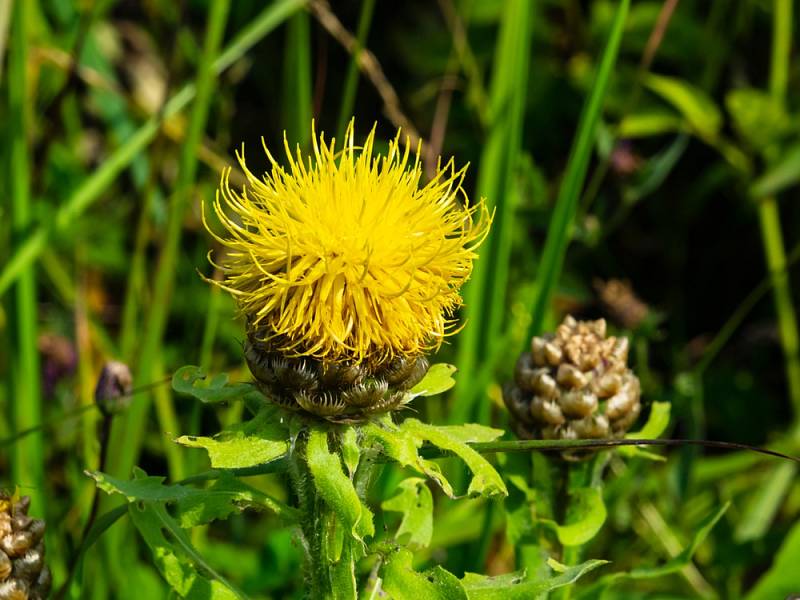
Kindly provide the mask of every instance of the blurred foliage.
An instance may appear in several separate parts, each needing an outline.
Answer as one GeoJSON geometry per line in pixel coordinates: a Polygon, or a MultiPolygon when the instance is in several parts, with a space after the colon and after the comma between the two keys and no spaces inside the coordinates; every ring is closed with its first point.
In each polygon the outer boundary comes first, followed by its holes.
{"type": "MultiPolygon", "coordinates": [[[[198,404],[167,389],[170,372],[187,362],[246,381],[241,349],[243,330],[228,296],[216,293],[199,275],[216,276],[205,255],[213,243],[201,228],[202,203],[213,198],[220,171],[243,146],[254,169],[267,169],[260,142],[279,147],[284,129],[297,136],[310,115],[320,131],[335,132],[353,56],[324,24],[318,9],[294,11],[303,2],[231,2],[222,47],[247,42],[212,82],[208,117],[197,147],[198,168],[179,216],[180,243],[168,293],[155,287],[155,272],[169,239],[170,203],[176,191],[191,115],[189,108],[160,119],[168,100],[198,77],[211,1],[27,0],[27,56],[22,76],[11,64],[20,33],[9,18],[18,3],[0,0],[0,270],[4,288],[0,308],[0,439],[17,433],[19,411],[32,404],[35,390],[18,375],[18,360],[35,341],[41,364],[43,437],[34,437],[43,454],[44,488],[14,469],[10,442],[0,451],[0,484],[31,495],[48,522],[47,546],[56,589],[67,580],[92,504],[94,484],[83,472],[99,468],[99,412],[74,412],[93,403],[94,385],[104,361],[114,358],[130,363],[146,417],[138,462],[146,472],[176,478],[208,468],[198,452],[173,449],[178,434],[207,435],[241,421],[241,406],[198,404]],[[162,342],[152,360],[158,376],[146,381],[137,376],[149,315],[161,308],[168,313],[162,342]],[[21,272],[35,274],[36,292],[28,317],[4,272],[21,258],[21,272]],[[18,228],[11,189],[22,178],[29,183],[31,223],[18,228]],[[98,178],[150,121],[156,130],[110,177],[98,178]],[[20,135],[12,101],[23,77],[27,126],[20,135]],[[237,37],[273,7],[274,23],[249,38],[237,37]],[[28,168],[20,172],[12,150],[20,139],[27,142],[28,168]],[[36,339],[21,338],[17,325],[34,319],[36,339]],[[85,200],[77,211],[70,208],[76,193],[85,200]]],[[[567,312],[584,317],[608,316],[617,332],[629,335],[646,402],[672,402],[670,435],[769,444],[799,455],[798,422],[786,377],[793,365],[785,312],[800,295],[797,261],[800,238],[800,63],[795,46],[784,69],[774,42],[792,2],[757,0],[676,3],[642,0],[631,5],[569,236],[564,264],[543,322],[548,330],[567,312]],[[598,292],[609,279],[626,280],[647,311],[635,324],[598,292]],[[778,229],[758,229],[760,201],[775,200],[778,229]],[[765,246],[785,253],[786,271],[765,266],[765,246]],[[782,309],[770,301],[775,284],[783,284],[782,309]]],[[[499,245],[505,276],[480,314],[470,314],[469,329],[495,311],[503,343],[485,339],[479,356],[459,355],[459,333],[436,360],[470,365],[457,374],[456,394],[415,402],[422,419],[442,424],[465,410],[456,403],[463,385],[476,395],[483,424],[505,428],[500,391],[528,331],[539,263],[583,106],[611,28],[617,3],[609,0],[533,0],[524,13],[530,35],[527,61],[498,61],[498,36],[508,3],[503,0],[378,1],[363,15],[361,1],[341,0],[328,7],[348,31],[361,31],[373,61],[359,77],[353,110],[360,131],[374,122],[384,141],[395,134],[399,114],[426,141],[424,159],[454,155],[459,164],[471,163],[464,188],[473,196],[488,166],[484,149],[504,108],[492,105],[495,80],[514,90],[513,68],[527,73],[518,120],[505,134],[510,153],[505,186],[491,202],[511,205],[499,245]]],[[[779,597],[800,590],[798,527],[800,492],[795,469],[755,455],[675,450],[664,463],[611,457],[604,495],[606,522],[584,550],[585,558],[611,560],[614,572],[643,570],[680,555],[725,501],[732,504],[689,561],[655,579],[620,578],[605,597],[779,597]]],[[[195,531],[191,543],[211,566],[252,597],[299,597],[299,550],[275,516],[247,513],[195,531]]],[[[420,571],[440,563],[453,572],[509,573],[525,561],[506,537],[503,515],[481,500],[455,504],[438,493],[431,548],[414,555],[420,571]]],[[[118,545],[90,549],[72,597],[159,598],[168,594],[146,550],[158,544],[162,531],[135,543],[124,521],[111,528],[118,545]]],[[[377,504],[402,490],[402,473],[386,468],[378,487],[377,504]]],[[[285,500],[280,478],[270,474],[248,479],[254,490],[285,500]]],[[[585,595],[612,570],[601,565],[585,577],[585,595]]],[[[800,31],[797,11],[788,11],[788,30],[800,31]]]]}

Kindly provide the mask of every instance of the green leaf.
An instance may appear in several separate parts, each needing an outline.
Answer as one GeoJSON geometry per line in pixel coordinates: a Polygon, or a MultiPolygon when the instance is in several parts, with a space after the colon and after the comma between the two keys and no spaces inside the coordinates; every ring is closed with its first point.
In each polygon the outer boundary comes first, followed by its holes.
{"type": "Polygon", "coordinates": [[[385,455],[394,460],[404,467],[410,468],[433,479],[441,488],[447,496],[453,498],[455,495],[451,485],[445,477],[440,468],[435,462],[421,458],[418,453],[418,449],[422,442],[410,432],[399,428],[393,424],[385,422],[381,424],[369,423],[361,429],[371,442],[380,444],[385,455]]]}
{"type": "MultiPolygon", "coordinates": [[[[153,554],[153,561],[165,580],[181,597],[191,600],[227,600],[244,597],[228,581],[215,571],[193,547],[187,535],[167,512],[163,502],[145,501],[140,499],[135,502],[131,501],[128,506],[129,516],[153,554]],[[210,579],[199,572],[200,568],[210,579]]],[[[146,475],[143,470],[136,468],[133,482],[124,482],[133,485],[139,484],[150,495],[154,494],[154,478],[146,475]]],[[[110,478],[106,478],[103,485],[111,486],[110,478]]],[[[175,488],[181,486],[160,486],[167,488],[175,488]]]]}
{"type": "Polygon", "coordinates": [[[776,194],[797,183],[800,179],[800,143],[793,146],[784,152],[774,165],[769,168],[766,173],[757,178],[753,184],[750,191],[752,197],[759,198],[776,194]]]}
{"type": "Polygon", "coordinates": [[[163,485],[164,477],[147,476],[141,469],[135,468],[134,480],[121,480],[98,471],[86,473],[96,481],[98,487],[109,494],[119,494],[125,497],[128,502],[144,501],[166,503],[176,503],[178,518],[182,528],[186,528],[223,518],[248,508],[267,509],[290,521],[297,519],[296,510],[252,488],[232,477],[223,475],[209,489],[198,489],[177,484],[163,485]]]}
{"type": "Polygon", "coordinates": [[[635,569],[631,571],[614,573],[603,577],[597,583],[586,589],[583,595],[591,597],[602,594],[602,592],[618,582],[626,580],[639,580],[656,578],[678,572],[690,563],[695,552],[730,506],[730,502],[726,502],[721,508],[704,519],[696,529],[694,536],[688,546],[683,549],[680,553],[662,565],[654,567],[644,567],[635,569]]]}
{"type": "Polygon", "coordinates": [[[433,500],[432,495],[423,478],[407,478],[399,484],[399,493],[393,497],[383,502],[381,506],[383,510],[402,513],[402,520],[395,535],[398,542],[413,549],[424,548],[429,546],[433,531],[433,500]]]}
{"type": "Polygon", "coordinates": [[[750,88],[743,88],[729,92],[725,99],[726,107],[732,118],[734,126],[741,138],[756,150],[762,150],[771,144],[780,140],[790,128],[791,120],[785,109],[783,103],[766,92],[761,90],[750,88]]]}
{"type": "Polygon", "coordinates": [[[737,524],[733,537],[736,542],[743,543],[759,539],[766,535],[771,525],[783,504],[784,499],[796,480],[797,464],[789,462],[782,462],[766,471],[762,484],[755,487],[737,524]]]}
{"type": "MultiPolygon", "coordinates": [[[[640,431],[628,433],[625,437],[628,439],[656,439],[663,434],[669,425],[671,409],[671,404],[668,402],[653,402],[648,419],[640,431]]],[[[666,459],[659,455],[634,446],[624,446],[618,448],[618,452],[623,455],[630,457],[636,456],[653,460],[662,461],[666,459]]]]}
{"type": "Polygon", "coordinates": [[[797,568],[800,563],[800,523],[796,523],[789,531],[769,570],[763,574],[754,587],[746,597],[746,600],[769,600],[783,598],[788,598],[797,593],[800,588],[797,568]]]}
{"type": "Polygon", "coordinates": [[[716,139],[722,124],[722,114],[714,102],[706,93],[685,81],[675,78],[652,74],[648,74],[644,80],[644,85],[674,107],[683,117],[694,132],[704,139],[711,140],[716,139]]]}
{"type": "Polygon", "coordinates": [[[680,131],[683,127],[683,120],[678,116],[673,113],[662,110],[652,110],[650,111],[631,114],[623,117],[618,126],[617,134],[619,137],[628,139],[635,138],[650,137],[680,131]]]}
{"type": "Polygon", "coordinates": [[[245,468],[268,463],[284,455],[288,450],[289,432],[279,418],[274,407],[265,407],[251,420],[229,431],[222,432],[213,437],[193,436],[181,436],[175,442],[188,447],[207,449],[212,467],[222,469],[245,468]]]}
{"type": "Polygon", "coordinates": [[[550,519],[541,519],[540,522],[553,529],[562,545],[567,546],[579,546],[585,544],[597,534],[606,520],[607,512],[603,498],[601,489],[593,487],[584,487],[570,492],[570,505],[575,508],[572,522],[562,525],[550,519]]]}
{"type": "Polygon", "coordinates": [[[360,459],[361,450],[358,439],[358,433],[355,427],[346,427],[341,437],[341,443],[342,455],[344,463],[347,468],[350,478],[353,478],[359,463],[360,459]]]}
{"type": "Polygon", "coordinates": [[[289,522],[296,522],[299,517],[297,509],[290,507],[266,494],[247,485],[231,475],[222,475],[210,488],[199,490],[192,490],[196,493],[178,499],[175,508],[176,518],[182,528],[189,528],[209,523],[215,520],[225,519],[232,514],[237,514],[247,509],[263,510],[267,509],[289,522]]]}
{"type": "Polygon", "coordinates": [[[446,427],[439,427],[423,423],[416,419],[407,419],[400,427],[401,431],[407,431],[419,441],[427,441],[440,448],[452,452],[460,457],[474,474],[467,493],[471,496],[507,496],[508,492],[502,478],[487,460],[460,439],[461,434],[455,434],[446,427]]]}
{"type": "Polygon", "coordinates": [[[425,396],[434,396],[445,392],[452,388],[455,384],[452,374],[457,370],[455,366],[443,363],[438,363],[431,366],[423,379],[408,392],[412,397],[425,396]]]}
{"type": "Polygon", "coordinates": [[[343,545],[342,549],[339,553],[340,559],[342,556],[349,557],[344,560],[338,559],[332,563],[329,571],[331,584],[332,596],[332,600],[357,600],[358,596],[355,569],[355,561],[348,559],[352,554],[351,546],[354,544],[354,540],[341,537],[343,545]]]}
{"type": "Polygon", "coordinates": [[[383,580],[382,588],[392,600],[467,600],[467,596],[460,582],[456,577],[439,566],[432,568],[420,573],[414,570],[412,564],[413,554],[405,548],[399,548],[386,557],[380,571],[383,580]]]}
{"type": "Polygon", "coordinates": [[[479,424],[469,423],[469,424],[446,426],[435,426],[440,430],[464,443],[485,443],[492,442],[500,438],[504,434],[504,430],[493,428],[479,424]]]}
{"type": "Polygon", "coordinates": [[[231,585],[211,568],[194,549],[185,534],[168,514],[163,505],[149,502],[130,503],[128,508],[131,519],[153,554],[153,562],[161,574],[173,590],[183,598],[191,600],[230,600],[244,597],[233,589],[231,585]],[[204,567],[205,571],[215,578],[210,579],[200,574],[194,565],[204,567]],[[171,539],[166,538],[169,533],[171,539]]]}
{"type": "Polygon", "coordinates": [[[343,471],[340,457],[329,450],[326,429],[312,428],[309,433],[306,450],[306,459],[318,492],[350,532],[355,539],[362,541],[365,536],[373,536],[375,531],[371,511],[361,502],[351,480],[343,471]]]}
{"type": "Polygon", "coordinates": [[[539,596],[561,587],[575,583],[579,578],[598,567],[609,562],[602,560],[590,560],[578,565],[560,569],[558,574],[547,579],[527,579],[524,572],[518,572],[492,577],[466,572],[462,582],[470,600],[528,600],[539,596]]]}
{"type": "Polygon", "coordinates": [[[184,394],[193,396],[205,403],[217,403],[243,399],[245,395],[259,394],[251,383],[228,383],[229,378],[226,373],[221,373],[209,378],[201,367],[188,365],[178,369],[172,376],[172,386],[175,391],[184,394]]]}

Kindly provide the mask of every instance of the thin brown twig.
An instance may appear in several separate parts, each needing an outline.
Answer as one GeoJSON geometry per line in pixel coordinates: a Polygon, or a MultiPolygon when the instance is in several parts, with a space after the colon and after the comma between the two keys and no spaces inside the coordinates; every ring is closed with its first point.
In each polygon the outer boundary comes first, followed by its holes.
{"type": "Polygon", "coordinates": [[[346,29],[338,18],[333,12],[327,0],[312,0],[309,4],[309,8],[312,14],[327,32],[354,57],[359,68],[370,81],[383,101],[385,114],[395,127],[401,128],[414,147],[421,143],[421,138],[416,128],[402,110],[400,100],[394,88],[387,78],[380,64],[374,54],[366,48],[359,48],[357,39],[351,32],[346,29]]]}

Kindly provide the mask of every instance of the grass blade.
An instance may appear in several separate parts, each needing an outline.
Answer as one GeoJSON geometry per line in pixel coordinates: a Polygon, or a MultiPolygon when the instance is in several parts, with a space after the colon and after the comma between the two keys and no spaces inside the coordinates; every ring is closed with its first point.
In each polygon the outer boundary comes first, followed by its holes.
{"type": "MultiPolygon", "coordinates": [[[[9,115],[11,139],[10,162],[12,232],[15,238],[21,238],[29,229],[32,218],[32,204],[30,194],[30,163],[28,141],[28,119],[29,101],[27,93],[28,2],[17,2],[13,8],[9,65],[9,115]]],[[[14,387],[10,402],[12,427],[15,432],[37,426],[41,420],[41,393],[39,356],[37,346],[37,306],[36,277],[33,265],[28,265],[20,271],[15,293],[15,345],[11,355],[13,361],[14,387]]],[[[36,514],[44,511],[44,458],[43,435],[39,432],[19,441],[14,448],[12,463],[13,478],[17,485],[31,486],[37,492],[32,495],[33,510],[36,514]]]]}
{"type": "Polygon", "coordinates": [[[490,93],[490,110],[491,120],[487,140],[481,158],[476,195],[486,198],[488,206],[495,209],[495,218],[491,234],[481,253],[481,260],[476,262],[472,276],[464,290],[465,316],[470,322],[460,336],[457,362],[460,372],[465,375],[456,388],[456,399],[451,415],[451,423],[464,423],[472,417],[475,394],[469,394],[473,384],[468,378],[486,354],[487,341],[499,335],[505,310],[505,300],[512,235],[513,218],[516,206],[513,178],[515,162],[521,148],[530,48],[531,3],[526,0],[512,0],[505,5],[497,45],[494,73],[490,93]]]}
{"type": "Polygon", "coordinates": [[[550,223],[537,278],[538,291],[533,305],[532,316],[528,337],[540,333],[548,310],[554,289],[560,277],[581,190],[583,186],[606,92],[616,60],[629,7],[629,0],[622,0],[617,8],[610,35],[594,80],[590,94],[584,106],[564,177],[550,223]]]}
{"type": "Polygon", "coordinates": [[[362,0],[357,32],[357,45],[354,50],[347,70],[339,115],[337,122],[336,135],[337,139],[343,139],[346,127],[353,114],[353,110],[358,84],[359,75],[358,60],[361,49],[365,47],[375,7],[375,0],[362,0]]]}
{"type": "Polygon", "coordinates": [[[287,23],[287,32],[284,59],[283,108],[283,121],[287,137],[291,144],[299,143],[302,149],[307,148],[311,138],[312,100],[312,86],[310,46],[310,17],[307,12],[301,11],[292,16],[287,23]]]}

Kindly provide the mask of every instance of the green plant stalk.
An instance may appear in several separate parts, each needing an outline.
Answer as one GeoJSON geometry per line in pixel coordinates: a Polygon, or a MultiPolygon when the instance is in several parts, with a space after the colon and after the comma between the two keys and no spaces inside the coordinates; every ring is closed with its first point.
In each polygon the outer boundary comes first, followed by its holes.
{"type": "MultiPolygon", "coordinates": [[[[197,168],[197,149],[206,124],[214,83],[214,61],[224,32],[230,0],[214,0],[211,5],[203,48],[196,79],[196,99],[181,152],[176,187],[170,200],[167,229],[156,272],[150,310],[147,316],[142,342],[138,353],[136,382],[145,384],[155,380],[159,374],[156,367],[159,362],[160,349],[167,318],[180,244],[183,220],[197,168]]],[[[110,455],[109,472],[126,477],[136,461],[143,439],[150,399],[149,394],[140,394],[134,397],[126,414],[115,421],[112,437],[115,442],[110,455]]]]}
{"type": "Polygon", "coordinates": [[[343,139],[346,127],[352,116],[354,107],[359,78],[358,62],[361,49],[365,47],[374,12],[375,0],[362,0],[357,31],[357,44],[353,51],[346,73],[342,101],[338,118],[336,131],[337,139],[343,139]]]}
{"type": "Polygon", "coordinates": [[[521,148],[531,35],[530,27],[531,3],[526,0],[512,0],[505,5],[498,39],[494,72],[490,93],[491,124],[481,157],[477,188],[477,196],[486,198],[487,205],[495,211],[492,231],[482,251],[482,259],[476,263],[470,280],[464,288],[465,317],[469,322],[459,338],[457,364],[463,376],[455,390],[455,401],[450,414],[450,422],[460,424],[470,420],[474,411],[473,375],[486,355],[488,346],[500,332],[506,308],[505,302],[516,198],[513,182],[516,160],[521,148]]]}
{"type": "Polygon", "coordinates": [[[767,197],[758,201],[758,211],[767,265],[772,281],[773,292],[785,362],[789,393],[794,411],[795,426],[800,434],[800,346],[796,313],[794,308],[788,274],[786,268],[786,258],[781,230],[779,213],[777,203],[774,197],[767,197]]]}
{"type": "MultiPolygon", "coordinates": [[[[9,62],[8,104],[11,139],[9,176],[11,183],[11,204],[12,232],[14,239],[21,239],[30,226],[32,219],[30,188],[30,169],[28,139],[28,117],[29,101],[27,94],[28,2],[17,2],[13,8],[9,62]]],[[[36,275],[33,265],[28,265],[20,273],[15,292],[15,307],[16,343],[12,352],[15,373],[13,395],[10,404],[12,413],[11,420],[14,431],[20,431],[38,425],[41,421],[40,365],[37,344],[37,308],[36,275]]],[[[30,487],[38,492],[32,496],[32,509],[35,514],[43,514],[45,509],[44,464],[43,436],[39,431],[14,446],[12,462],[12,474],[15,484],[30,487]]]]}
{"type": "MultiPolygon", "coordinates": [[[[786,267],[786,255],[781,231],[779,211],[776,199],[772,195],[758,200],[758,211],[767,265],[773,284],[773,292],[785,361],[789,392],[794,412],[794,433],[800,436],[800,345],[796,313],[793,303],[790,284],[786,267]]],[[[785,104],[790,61],[792,30],[792,0],[775,0],[773,15],[773,33],[769,85],[770,94],[776,103],[785,104]]]]}
{"type": "MultiPolygon", "coordinates": [[[[51,222],[40,225],[19,245],[14,254],[0,271],[0,296],[4,293],[30,263],[36,260],[46,247],[51,235],[56,231],[64,229],[77,218],[113,184],[119,174],[152,142],[164,121],[181,112],[196,96],[195,84],[187,84],[165,104],[164,110],[147,121],[115,151],[105,161],[102,166],[83,182],[60,206],[51,222]]],[[[308,0],[276,0],[262,11],[213,62],[213,72],[219,75],[280,24],[305,5],[308,0]]]]}
{"type": "Polygon", "coordinates": [[[583,186],[602,110],[604,100],[618,52],[629,7],[630,0],[621,0],[616,11],[610,34],[588,98],[582,112],[577,132],[570,154],[564,178],[560,188],[554,211],[552,215],[537,277],[538,292],[534,301],[528,338],[541,333],[555,287],[560,277],[567,248],[570,238],[581,190],[583,186]]]}
{"type": "Polygon", "coordinates": [[[298,143],[303,150],[309,146],[311,134],[310,126],[312,118],[312,82],[310,48],[310,15],[305,11],[300,11],[290,18],[287,24],[287,32],[284,57],[283,86],[283,111],[285,132],[290,143],[298,143]]]}
{"type": "MultiPolygon", "coordinates": [[[[590,459],[573,463],[562,463],[563,486],[562,506],[566,506],[564,513],[564,523],[572,522],[578,509],[573,499],[573,494],[579,490],[591,484],[593,470],[597,455],[590,459]]],[[[582,558],[583,550],[582,544],[574,546],[562,546],[562,563],[568,566],[573,566],[579,564],[582,558]]],[[[558,600],[570,600],[574,586],[565,586],[554,592],[554,597],[558,600]]]]}

